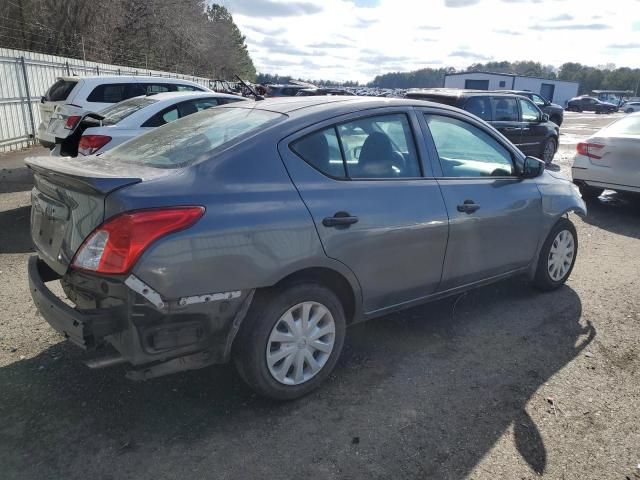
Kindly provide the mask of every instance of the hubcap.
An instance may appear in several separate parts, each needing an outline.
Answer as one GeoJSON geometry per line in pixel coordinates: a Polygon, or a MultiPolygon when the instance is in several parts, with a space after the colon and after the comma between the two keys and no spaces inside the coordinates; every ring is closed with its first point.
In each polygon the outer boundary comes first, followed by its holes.
{"type": "Polygon", "coordinates": [[[292,307],[279,318],[271,332],[267,343],[266,358],[268,369],[274,379],[283,384],[290,385],[298,385],[306,382],[319,373],[329,359],[335,343],[335,322],[330,310],[318,302],[303,302],[292,307]]]}
{"type": "Polygon", "coordinates": [[[553,242],[549,253],[548,264],[548,271],[550,276],[553,281],[561,281],[567,274],[573,262],[575,251],[575,244],[573,236],[568,230],[563,230],[558,233],[553,242]]]}

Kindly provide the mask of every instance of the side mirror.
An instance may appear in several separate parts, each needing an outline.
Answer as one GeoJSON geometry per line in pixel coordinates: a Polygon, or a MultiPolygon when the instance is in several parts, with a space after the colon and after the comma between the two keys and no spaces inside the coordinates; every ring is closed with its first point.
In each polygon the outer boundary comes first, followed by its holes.
{"type": "Polygon", "coordinates": [[[544,122],[548,122],[550,119],[549,115],[545,113],[542,114],[542,120],[540,121],[544,122]]]}
{"type": "Polygon", "coordinates": [[[536,178],[542,175],[545,169],[545,164],[543,161],[531,156],[527,156],[524,161],[521,177],[525,179],[536,178]]]}

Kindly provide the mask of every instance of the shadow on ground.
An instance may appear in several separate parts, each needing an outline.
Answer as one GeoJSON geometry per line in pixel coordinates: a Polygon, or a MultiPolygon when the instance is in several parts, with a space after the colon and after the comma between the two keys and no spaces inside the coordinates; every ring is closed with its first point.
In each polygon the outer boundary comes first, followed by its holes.
{"type": "Polygon", "coordinates": [[[158,479],[169,478],[463,478],[487,453],[499,437],[514,423],[514,447],[535,473],[544,473],[548,455],[541,436],[525,406],[539,387],[572,360],[596,336],[592,325],[580,325],[581,301],[569,286],[545,295],[534,293],[524,281],[515,280],[352,327],[339,367],[320,391],[293,403],[277,403],[261,399],[242,384],[231,367],[220,366],[139,383],[126,380],[121,369],[90,371],[81,364],[78,349],[63,341],[35,357],[0,368],[0,463],[6,478],[158,479]]]}
{"type": "Polygon", "coordinates": [[[4,211],[0,211],[0,254],[7,253],[24,253],[33,251],[32,242],[30,235],[30,206],[26,206],[4,211]]]}
{"type": "Polygon", "coordinates": [[[587,223],[616,234],[627,236],[633,238],[640,238],[640,195],[621,194],[610,191],[605,191],[605,193],[596,199],[590,199],[587,203],[588,214],[583,220],[587,223]]]}

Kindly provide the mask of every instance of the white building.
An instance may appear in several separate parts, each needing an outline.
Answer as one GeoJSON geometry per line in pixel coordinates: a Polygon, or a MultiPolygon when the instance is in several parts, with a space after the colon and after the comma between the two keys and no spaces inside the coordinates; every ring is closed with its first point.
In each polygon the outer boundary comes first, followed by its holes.
{"type": "Polygon", "coordinates": [[[579,83],[575,82],[556,80],[552,80],[535,77],[522,76],[513,74],[508,74],[484,72],[465,72],[445,75],[444,84],[444,88],[459,88],[483,90],[525,90],[537,93],[549,100],[564,107],[571,98],[577,96],[579,87],[579,83]]]}

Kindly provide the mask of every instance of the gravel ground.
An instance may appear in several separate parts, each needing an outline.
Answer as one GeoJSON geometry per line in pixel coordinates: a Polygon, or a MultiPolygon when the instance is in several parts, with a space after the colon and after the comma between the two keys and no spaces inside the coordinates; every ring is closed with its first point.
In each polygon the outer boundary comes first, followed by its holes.
{"type": "MultiPolygon", "coordinates": [[[[328,478],[513,479],[640,479],[640,331],[640,202],[610,193],[591,204],[588,218],[573,217],[581,241],[577,264],[567,286],[547,295],[534,292],[523,280],[508,281],[350,328],[342,360],[328,383],[316,393],[294,403],[280,404],[260,399],[242,385],[231,366],[218,366],[140,383],[126,381],[120,368],[91,371],[80,362],[83,353],[59,337],[39,316],[29,297],[25,265],[31,251],[28,233],[30,178],[19,153],[0,157],[0,461],[2,479],[176,479],[328,478]]],[[[613,116],[567,114],[555,167],[568,173],[575,143],[611,120],[613,116]]]]}

